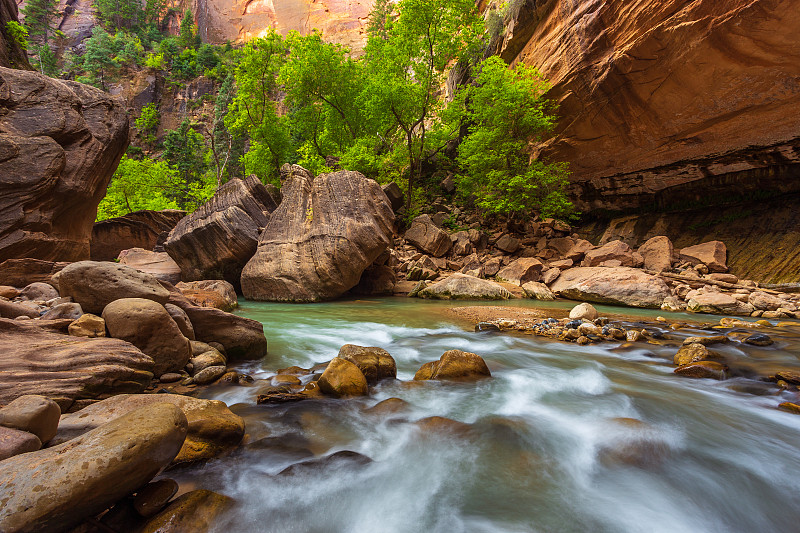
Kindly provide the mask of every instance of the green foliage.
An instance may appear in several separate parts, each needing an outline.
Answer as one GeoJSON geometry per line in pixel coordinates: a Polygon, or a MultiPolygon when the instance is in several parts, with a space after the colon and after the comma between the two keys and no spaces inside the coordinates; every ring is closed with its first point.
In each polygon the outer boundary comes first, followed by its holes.
{"type": "Polygon", "coordinates": [[[279,115],[276,99],[278,93],[277,76],[285,61],[288,50],[284,40],[278,33],[270,32],[267,36],[250,41],[241,51],[235,73],[237,92],[229,107],[229,112],[225,120],[225,125],[230,132],[237,135],[247,135],[250,140],[250,149],[242,158],[246,174],[254,173],[263,181],[277,181],[280,167],[290,156],[292,143],[287,117],[279,115]]]}
{"type": "Polygon", "coordinates": [[[535,69],[521,64],[509,69],[499,57],[493,56],[482,63],[476,83],[461,95],[453,105],[464,106],[465,118],[469,125],[467,135],[459,147],[458,162],[465,171],[458,181],[463,193],[476,195],[478,206],[487,211],[507,214],[528,212],[536,208],[545,216],[567,217],[573,208],[566,196],[567,172],[566,164],[552,164],[530,159],[529,141],[541,139],[552,127],[556,118],[547,112],[548,103],[542,98],[549,86],[535,69]]]}
{"type": "MultiPolygon", "coordinates": [[[[164,140],[164,159],[169,163],[170,167],[178,171],[178,174],[186,185],[199,182],[200,178],[207,168],[204,158],[206,149],[204,140],[202,135],[192,128],[187,118],[181,124],[178,129],[167,131],[164,140]]],[[[178,196],[179,202],[185,202],[189,197],[188,189],[178,196]]]]}
{"type": "Polygon", "coordinates": [[[194,18],[191,10],[187,9],[185,12],[181,21],[178,40],[179,45],[184,48],[196,48],[200,43],[200,39],[198,34],[197,27],[194,23],[194,18]]]}
{"type": "Polygon", "coordinates": [[[94,4],[99,18],[103,24],[110,28],[115,30],[122,29],[131,29],[137,27],[145,18],[145,13],[140,0],[94,0],[94,4]]]}
{"type": "Polygon", "coordinates": [[[124,215],[130,212],[145,209],[161,210],[180,208],[175,200],[176,192],[180,187],[177,172],[172,169],[163,161],[158,162],[147,159],[140,161],[123,156],[111,180],[106,195],[98,206],[97,221],[124,215]]]}
{"type": "Polygon", "coordinates": [[[143,107],[139,117],[134,122],[142,137],[142,139],[146,144],[151,145],[155,143],[158,126],[160,119],[160,113],[155,103],[150,103],[143,107]]]}
{"type": "Polygon", "coordinates": [[[119,31],[112,35],[99,26],[94,26],[92,36],[84,42],[86,47],[83,55],[74,57],[72,68],[78,71],[77,81],[93,85],[102,89],[107,89],[107,83],[117,80],[120,74],[128,68],[141,64],[143,57],[144,48],[139,39],[130,33],[119,31]]]}
{"type": "Polygon", "coordinates": [[[7,21],[5,28],[5,32],[9,39],[15,42],[18,46],[24,50],[28,48],[28,31],[18,21],[7,21]]]}
{"type": "Polygon", "coordinates": [[[144,64],[147,68],[158,70],[161,70],[165,68],[164,56],[163,53],[150,52],[145,59],[144,64]]]}
{"type": "Polygon", "coordinates": [[[50,37],[54,32],[56,28],[56,17],[59,1],[57,0],[27,0],[22,10],[24,17],[24,23],[28,33],[29,40],[38,44],[47,44],[50,37]]]}

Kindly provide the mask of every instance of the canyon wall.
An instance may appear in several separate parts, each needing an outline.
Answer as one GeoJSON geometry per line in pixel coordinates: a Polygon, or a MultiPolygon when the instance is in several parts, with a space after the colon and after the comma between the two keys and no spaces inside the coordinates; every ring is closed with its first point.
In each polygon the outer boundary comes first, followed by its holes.
{"type": "Polygon", "coordinates": [[[538,67],[553,85],[548,96],[558,103],[561,117],[554,139],[541,148],[543,155],[570,162],[574,195],[581,212],[604,210],[672,209],[749,198],[755,194],[800,191],[800,62],[800,11],[796,0],[526,0],[511,3],[516,8],[498,51],[509,62],[521,62],[538,67]]]}

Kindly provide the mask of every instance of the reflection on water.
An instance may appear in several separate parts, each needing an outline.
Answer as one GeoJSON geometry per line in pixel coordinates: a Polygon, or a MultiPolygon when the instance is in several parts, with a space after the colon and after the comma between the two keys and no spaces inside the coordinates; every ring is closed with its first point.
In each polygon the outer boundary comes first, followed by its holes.
{"type": "MultiPolygon", "coordinates": [[[[270,377],[277,369],[294,365],[308,367],[334,357],[343,343],[385,347],[396,359],[399,379],[408,381],[423,362],[435,360],[447,349],[459,348],[483,355],[492,370],[494,378],[471,384],[383,382],[368,398],[344,401],[331,400],[274,406],[254,405],[259,385],[208,389],[203,396],[224,400],[247,421],[249,444],[228,457],[170,475],[187,485],[191,483],[233,496],[240,505],[217,530],[227,532],[296,531],[308,532],[663,531],[796,531],[800,520],[800,417],[775,410],[775,406],[793,395],[762,386],[759,396],[740,391],[757,383],[744,377],[722,382],[673,377],[670,360],[680,339],[663,346],[643,345],[621,351],[615,343],[583,347],[529,336],[473,333],[441,311],[450,304],[402,299],[385,299],[309,305],[243,303],[242,314],[263,321],[271,352],[265,361],[242,366],[258,380],[270,377]],[[277,475],[288,466],[343,450],[359,452],[373,461],[335,461],[295,470],[294,475],[277,475]],[[372,414],[364,410],[391,396],[404,399],[410,406],[392,414],[372,414]],[[428,417],[446,417],[469,425],[455,425],[435,420],[417,422],[428,417]]],[[[798,366],[793,344],[779,342],[770,349],[757,349],[756,357],[786,368],[798,366]]],[[[749,357],[739,346],[724,346],[726,357],[749,357]]],[[[652,321],[655,311],[641,314],[652,321]]]]}

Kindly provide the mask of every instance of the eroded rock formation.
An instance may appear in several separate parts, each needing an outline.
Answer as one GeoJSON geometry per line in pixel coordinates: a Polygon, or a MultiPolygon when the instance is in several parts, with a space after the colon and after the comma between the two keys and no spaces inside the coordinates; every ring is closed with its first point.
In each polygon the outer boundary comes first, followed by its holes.
{"type": "Polygon", "coordinates": [[[111,261],[117,258],[121,251],[132,248],[142,248],[146,250],[153,250],[159,241],[159,237],[164,233],[164,238],[187,213],[177,210],[169,210],[159,211],[143,210],[98,222],[93,225],[91,236],[91,259],[97,261],[111,261]]]}
{"type": "Polygon", "coordinates": [[[122,103],[99,90],[76,82],[52,79],[33,72],[0,67],[0,205],[0,260],[25,257],[56,261],[75,261],[89,258],[89,242],[97,206],[105,194],[107,185],[127,145],[128,137],[128,117],[122,103]]]}
{"type": "Polygon", "coordinates": [[[388,199],[377,182],[366,178],[358,172],[344,171],[321,175],[315,178],[303,168],[295,166],[282,186],[283,200],[262,233],[256,253],[242,271],[242,290],[245,298],[257,300],[310,302],[336,298],[357,284],[362,274],[391,243],[393,232],[394,214],[388,199]]]}
{"type": "Polygon", "coordinates": [[[800,184],[800,122],[795,118],[800,101],[800,51],[795,37],[800,31],[800,13],[794,0],[702,0],[691,2],[676,0],[526,0],[513,19],[499,50],[504,59],[536,66],[553,85],[548,96],[559,104],[560,119],[555,139],[542,150],[547,156],[570,162],[574,193],[580,211],[684,205],[695,202],[728,200],[737,195],[747,197],[751,192],[798,190],[800,184]]]}

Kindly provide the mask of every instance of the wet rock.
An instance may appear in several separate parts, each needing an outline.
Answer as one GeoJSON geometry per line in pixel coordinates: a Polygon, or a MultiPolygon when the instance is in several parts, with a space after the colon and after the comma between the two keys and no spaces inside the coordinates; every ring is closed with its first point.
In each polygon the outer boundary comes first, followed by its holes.
{"type": "Polygon", "coordinates": [[[692,363],[706,359],[710,356],[710,352],[703,344],[695,343],[694,344],[682,345],[679,349],[674,358],[674,364],[680,366],[686,365],[692,363]]]}
{"type": "MultiPolygon", "coordinates": [[[[0,426],[0,462],[14,456],[39,450],[42,446],[42,443],[38,437],[32,433],[8,427],[0,426]]],[[[0,509],[0,518],[2,515],[2,509],[0,509]]],[[[2,479],[2,473],[0,473],[0,479],[2,479]]]]}
{"type": "Polygon", "coordinates": [[[594,320],[598,318],[599,314],[595,308],[590,304],[584,302],[573,307],[569,314],[569,318],[574,320],[579,319],[577,320],[585,319],[590,320],[594,320]]]}
{"type": "Polygon", "coordinates": [[[694,265],[701,264],[705,264],[711,272],[727,272],[727,250],[725,244],[720,241],[712,241],[688,247],[681,249],[679,254],[682,261],[687,261],[694,265]]]}
{"type": "Polygon", "coordinates": [[[225,311],[231,311],[238,306],[237,294],[233,285],[224,280],[199,280],[201,281],[183,282],[177,284],[176,288],[181,291],[186,298],[197,305],[203,307],[211,307],[225,311]]]}
{"type": "Polygon", "coordinates": [[[142,487],[173,459],[182,445],[187,432],[186,418],[179,408],[169,404],[158,403],[134,410],[69,442],[33,453],[20,455],[6,460],[0,470],[0,482],[3,486],[4,504],[0,510],[0,530],[10,533],[21,531],[63,531],[104,510],[115,502],[142,487]],[[42,491],[46,491],[47,497],[41,497],[42,491]]]}
{"type": "Polygon", "coordinates": [[[199,385],[206,385],[212,383],[221,377],[226,371],[226,366],[210,366],[194,374],[193,378],[193,382],[199,385]]]}
{"type": "Polygon", "coordinates": [[[475,332],[496,331],[500,331],[500,327],[496,324],[489,322],[481,322],[475,325],[475,332]]]}
{"type": "Polygon", "coordinates": [[[685,377],[696,378],[705,378],[709,379],[722,380],[726,379],[726,367],[720,363],[712,361],[698,361],[692,363],[681,365],[672,372],[685,377]]]}
{"type": "Polygon", "coordinates": [[[468,424],[444,417],[438,416],[433,416],[420,419],[414,423],[424,434],[431,435],[451,435],[463,437],[469,436],[472,432],[472,427],[468,424]]]}
{"type": "Polygon", "coordinates": [[[382,401],[371,407],[362,411],[366,414],[383,417],[402,414],[409,412],[411,408],[410,404],[404,400],[394,397],[382,401]]]}
{"type": "Polygon", "coordinates": [[[66,335],[39,328],[33,320],[29,325],[17,321],[0,319],[0,405],[27,394],[41,395],[56,401],[64,412],[77,401],[96,398],[103,395],[131,392],[142,392],[152,378],[153,360],[131,344],[117,339],[91,339],[66,335]]]}
{"type": "Polygon", "coordinates": [[[19,294],[19,298],[24,301],[40,301],[42,302],[54,299],[59,297],[59,293],[53,286],[48,283],[39,282],[35,282],[28,285],[21,290],[19,294]]]}
{"type": "Polygon", "coordinates": [[[373,462],[369,457],[359,453],[347,450],[343,450],[332,454],[320,459],[315,459],[294,464],[281,471],[278,476],[290,476],[310,474],[322,469],[337,467],[342,466],[348,467],[359,466],[365,466],[373,462]]]}
{"type": "Polygon", "coordinates": [[[794,403],[788,402],[784,402],[779,404],[778,408],[784,411],[794,414],[800,415],[800,405],[794,403]]]}
{"type": "Polygon", "coordinates": [[[647,274],[638,269],[623,267],[610,268],[602,267],[577,267],[562,272],[560,276],[550,287],[553,292],[570,299],[582,301],[649,308],[660,308],[665,298],[671,295],[669,288],[663,280],[658,277],[647,274]]]}
{"type": "Polygon", "coordinates": [[[607,465],[630,465],[642,468],[657,466],[665,460],[669,453],[669,449],[658,437],[657,431],[647,423],[631,418],[615,418],[610,420],[613,424],[604,435],[606,441],[600,446],[599,455],[601,461],[607,465]]]}
{"type": "Polygon", "coordinates": [[[504,281],[518,285],[523,285],[529,282],[535,282],[540,279],[543,268],[543,264],[538,259],[530,257],[525,257],[514,261],[497,273],[497,277],[498,281],[504,281]]]}
{"type": "Polygon", "coordinates": [[[181,270],[177,263],[165,252],[156,252],[139,248],[130,248],[120,252],[118,259],[119,264],[125,265],[140,271],[151,275],[157,279],[163,280],[173,284],[179,282],[181,278],[181,270]]]}
{"type": "Polygon", "coordinates": [[[758,346],[768,346],[774,344],[772,338],[768,335],[760,333],[755,333],[745,338],[743,342],[751,345],[758,346]]]}
{"type": "Polygon", "coordinates": [[[426,380],[448,380],[471,381],[492,376],[485,362],[482,357],[476,354],[459,350],[449,350],[442,355],[438,361],[427,363],[416,373],[414,379],[415,381],[426,380]]]}
{"type": "Polygon", "coordinates": [[[169,298],[169,292],[152,276],[123,265],[107,262],[81,261],[67,266],[56,275],[60,296],[70,296],[86,313],[101,314],[106,306],[113,301],[123,298],[142,298],[165,304],[169,298]]]}
{"type": "Polygon", "coordinates": [[[638,252],[643,257],[644,263],[644,268],[658,272],[669,271],[672,266],[672,259],[674,252],[673,244],[669,238],[665,236],[657,236],[649,239],[639,247],[638,252]]]}
{"type": "Polygon", "coordinates": [[[683,342],[683,345],[697,344],[701,344],[705,346],[708,346],[716,344],[722,344],[730,342],[730,339],[725,335],[715,335],[711,336],[694,336],[686,338],[683,342]]]}
{"type": "Polygon", "coordinates": [[[800,385],[800,372],[788,371],[780,371],[776,373],[777,379],[782,380],[795,385],[800,385]]]}
{"type": "Polygon", "coordinates": [[[305,169],[295,166],[296,171],[285,182],[282,189],[284,199],[261,234],[257,251],[242,272],[242,290],[245,298],[258,300],[310,302],[334,299],[356,286],[365,270],[384,252],[392,241],[394,217],[389,201],[378,184],[357,172],[343,171],[312,177],[305,169]]]}
{"type": "Polygon", "coordinates": [[[162,479],[149,483],[138,491],[133,501],[133,506],[136,512],[142,517],[147,518],[159,512],[172,498],[177,492],[179,488],[178,483],[171,479],[162,479]]]}
{"type": "Polygon", "coordinates": [[[350,344],[343,345],[338,354],[339,358],[346,360],[356,365],[367,380],[368,384],[373,385],[382,379],[395,378],[397,373],[396,363],[392,356],[384,349],[376,347],[363,347],[350,344]]]}
{"type": "Polygon", "coordinates": [[[368,384],[366,378],[357,365],[347,360],[336,357],[329,364],[318,381],[319,387],[323,393],[339,398],[353,396],[363,396],[368,394],[368,384]]]}
{"type": "Polygon", "coordinates": [[[155,376],[181,370],[189,360],[191,353],[189,341],[182,333],[163,305],[143,298],[123,298],[109,303],[105,308],[102,315],[110,336],[130,342],[152,358],[155,363],[153,372],[155,376]]]}
{"type": "Polygon", "coordinates": [[[256,176],[251,175],[243,180],[235,178],[224,184],[207,203],[180,221],[170,233],[164,245],[165,250],[178,263],[184,281],[223,279],[239,288],[242,269],[256,252],[260,229],[266,226],[277,206],[265,187],[256,176]]]}
{"type": "Polygon", "coordinates": [[[54,443],[64,443],[94,429],[135,411],[151,409],[162,403],[167,403],[180,409],[188,421],[188,431],[179,452],[177,450],[173,463],[179,463],[211,459],[223,452],[239,445],[244,435],[245,424],[242,418],[230,411],[224,402],[173,394],[160,394],[134,395],[122,394],[94,403],[78,412],[62,416],[54,443]]]}
{"type": "Polygon", "coordinates": [[[436,257],[442,257],[452,248],[452,242],[449,235],[445,231],[438,227],[428,215],[420,215],[413,220],[410,227],[406,232],[404,236],[407,241],[424,252],[432,255],[436,257]]]}
{"type": "Polygon", "coordinates": [[[452,300],[461,299],[494,300],[508,299],[512,297],[511,293],[500,285],[494,282],[459,273],[455,273],[444,280],[433,284],[420,291],[417,295],[422,298],[452,300]]]}
{"type": "Polygon", "coordinates": [[[219,351],[208,346],[210,349],[192,357],[190,361],[193,366],[193,372],[197,373],[211,366],[225,366],[227,362],[225,358],[219,351]]]}
{"type": "Polygon", "coordinates": [[[526,297],[532,299],[544,301],[551,301],[555,300],[555,296],[544,283],[534,282],[528,282],[522,285],[522,288],[526,297]]]}
{"type": "Polygon", "coordinates": [[[233,506],[234,500],[226,496],[202,489],[185,493],[176,499],[160,512],[148,520],[144,526],[140,529],[140,533],[208,533],[214,529],[221,517],[225,513],[233,506]]]}
{"type": "Polygon", "coordinates": [[[97,337],[105,337],[106,335],[105,321],[100,317],[94,314],[86,313],[79,318],[73,321],[68,327],[69,335],[80,337],[96,338],[97,337]]]}
{"type": "Polygon", "coordinates": [[[185,377],[181,374],[177,373],[164,373],[159,378],[160,383],[172,383],[177,382],[183,379],[185,377]]]}
{"type": "Polygon", "coordinates": [[[0,426],[11,428],[31,433],[37,436],[41,443],[48,443],[56,434],[57,428],[61,414],[58,404],[46,397],[35,395],[25,395],[17,398],[0,409],[0,426]]]}

